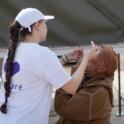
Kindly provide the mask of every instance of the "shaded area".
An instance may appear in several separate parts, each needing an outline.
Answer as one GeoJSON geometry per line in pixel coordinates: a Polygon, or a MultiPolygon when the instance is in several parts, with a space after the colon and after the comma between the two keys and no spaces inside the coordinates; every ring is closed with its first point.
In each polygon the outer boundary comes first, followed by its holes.
{"type": "Polygon", "coordinates": [[[9,37],[7,31],[9,25],[13,22],[15,17],[20,10],[24,8],[31,7],[37,8],[45,14],[48,15],[54,15],[55,19],[47,23],[49,32],[48,33],[47,41],[44,43],[42,43],[42,45],[47,46],[65,46],[84,45],[89,44],[91,40],[95,41],[95,43],[99,44],[116,43],[120,43],[124,42],[124,18],[123,9],[124,1],[122,0],[116,1],[118,0],[23,0],[19,1],[15,0],[3,0],[5,1],[1,1],[0,8],[0,18],[1,16],[0,25],[0,47],[6,47],[8,43],[9,39],[9,37]]]}

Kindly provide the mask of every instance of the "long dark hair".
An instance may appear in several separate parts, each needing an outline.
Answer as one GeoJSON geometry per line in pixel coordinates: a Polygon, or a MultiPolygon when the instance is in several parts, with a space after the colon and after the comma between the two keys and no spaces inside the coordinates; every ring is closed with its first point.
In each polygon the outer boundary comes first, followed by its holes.
{"type": "MultiPolygon", "coordinates": [[[[9,95],[10,97],[11,89],[10,85],[11,83],[11,75],[13,67],[13,63],[15,55],[17,44],[18,46],[19,40],[19,32],[24,38],[27,34],[30,35],[31,35],[31,32],[28,31],[28,28],[23,28],[23,29],[20,33],[20,29],[22,26],[16,21],[17,22],[13,22],[9,27],[10,40],[8,50],[8,57],[6,61],[6,81],[4,82],[5,94],[5,102],[1,107],[0,109],[2,113],[6,114],[7,112],[7,102],[9,95]]],[[[31,31],[32,30],[32,26],[34,25],[29,26],[31,27],[31,31]]]]}

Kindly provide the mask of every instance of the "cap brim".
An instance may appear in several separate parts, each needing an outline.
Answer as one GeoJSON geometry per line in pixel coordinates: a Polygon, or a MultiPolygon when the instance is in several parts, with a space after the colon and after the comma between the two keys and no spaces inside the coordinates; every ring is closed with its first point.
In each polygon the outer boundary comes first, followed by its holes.
{"type": "Polygon", "coordinates": [[[54,19],[56,17],[52,16],[44,16],[44,19],[47,20],[54,19]]]}

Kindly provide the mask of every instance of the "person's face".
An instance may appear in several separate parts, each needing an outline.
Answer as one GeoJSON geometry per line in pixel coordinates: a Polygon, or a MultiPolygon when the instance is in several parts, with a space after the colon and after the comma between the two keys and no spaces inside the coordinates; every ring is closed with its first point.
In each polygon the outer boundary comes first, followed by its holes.
{"type": "Polygon", "coordinates": [[[85,72],[86,72],[87,77],[93,77],[97,75],[97,71],[99,67],[104,66],[104,63],[101,58],[98,57],[98,58],[91,60],[88,62],[85,72]]]}
{"type": "MultiPolygon", "coordinates": [[[[101,53],[102,53],[102,51],[100,48],[100,52],[97,58],[93,59],[89,61],[88,62],[88,63],[85,70],[87,78],[88,77],[93,77],[101,75],[105,75],[106,71],[105,64],[104,66],[104,61],[103,57],[101,53]]],[[[82,61],[83,58],[80,58],[77,63],[77,64],[72,67],[71,75],[72,74],[77,70],[77,69],[82,61]]]]}
{"type": "Polygon", "coordinates": [[[46,20],[41,20],[43,21],[40,21],[39,25],[40,23],[40,31],[39,29],[40,33],[39,31],[40,39],[41,43],[42,42],[46,41],[47,33],[47,31],[46,20]]]}
{"type": "Polygon", "coordinates": [[[33,27],[33,31],[35,36],[39,39],[39,42],[43,42],[46,41],[47,31],[46,20],[42,20],[37,22],[36,22],[33,27]]]}
{"type": "MultiPolygon", "coordinates": [[[[98,57],[89,61],[88,62],[87,66],[85,72],[86,70],[86,76],[89,77],[93,77],[101,75],[104,75],[106,71],[105,65],[104,64],[104,60],[102,54],[101,53],[97,56],[98,57]]],[[[102,52],[101,50],[100,52],[102,52]]]]}

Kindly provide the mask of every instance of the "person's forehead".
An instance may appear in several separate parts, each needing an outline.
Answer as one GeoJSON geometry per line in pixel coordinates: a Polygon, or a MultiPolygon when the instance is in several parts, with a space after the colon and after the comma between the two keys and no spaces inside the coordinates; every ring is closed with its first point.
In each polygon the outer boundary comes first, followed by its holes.
{"type": "Polygon", "coordinates": [[[100,57],[98,57],[89,61],[91,63],[99,63],[103,61],[104,60],[100,57]]]}
{"type": "MultiPolygon", "coordinates": [[[[97,62],[102,60],[102,54],[100,54],[104,51],[102,51],[102,47],[100,45],[99,50],[100,52],[99,53],[97,57],[97,58],[91,60],[88,62],[94,62],[94,64],[97,60],[97,62]]],[[[83,58],[82,56],[79,60],[78,58],[77,64],[81,62],[83,58]]]]}

